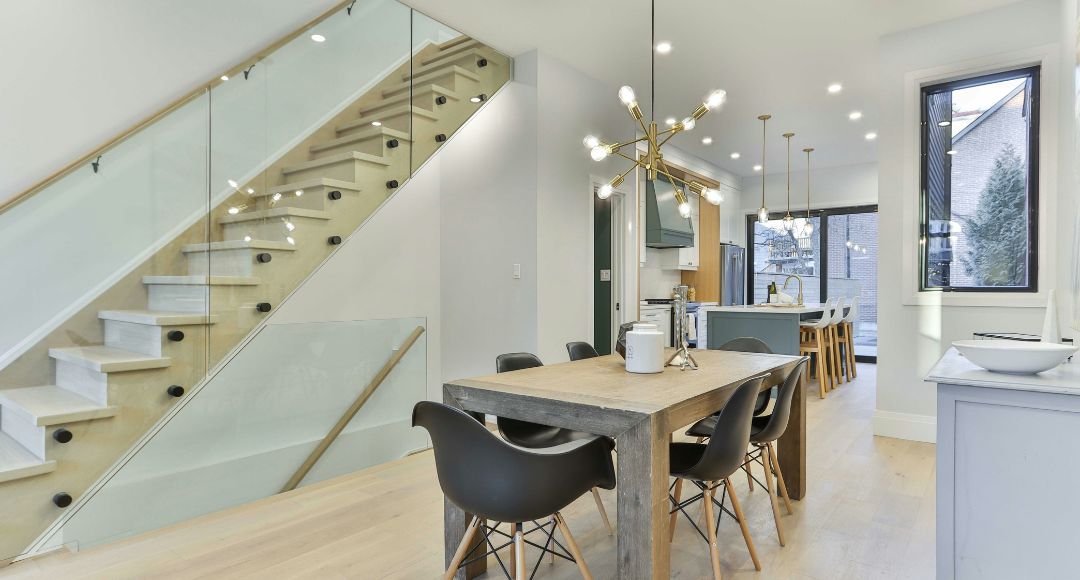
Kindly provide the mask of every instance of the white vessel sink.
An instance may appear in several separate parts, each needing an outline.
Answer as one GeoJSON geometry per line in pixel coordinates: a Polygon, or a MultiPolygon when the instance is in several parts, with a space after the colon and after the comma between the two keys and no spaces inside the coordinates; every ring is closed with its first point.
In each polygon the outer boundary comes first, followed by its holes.
{"type": "Polygon", "coordinates": [[[962,355],[974,364],[992,372],[1031,374],[1046,371],[1057,367],[1078,350],[1076,346],[1062,344],[1041,342],[1028,342],[1005,340],[962,340],[951,343],[962,355]]]}

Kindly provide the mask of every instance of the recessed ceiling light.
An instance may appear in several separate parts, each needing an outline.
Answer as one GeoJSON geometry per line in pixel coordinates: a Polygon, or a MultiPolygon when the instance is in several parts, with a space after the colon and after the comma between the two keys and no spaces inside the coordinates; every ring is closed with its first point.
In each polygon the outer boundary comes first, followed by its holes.
{"type": "Polygon", "coordinates": [[[706,136],[702,138],[702,144],[707,145],[708,145],[712,144],[713,140],[711,137],[706,136]]]}
{"type": "Polygon", "coordinates": [[[371,122],[372,127],[373,126],[378,127],[382,126],[382,123],[379,121],[375,121],[371,122]]]}
{"type": "Polygon", "coordinates": [[[759,172],[762,170],[762,166],[760,165],[754,165],[753,167],[753,171],[758,172],[759,172]]]}
{"type": "Polygon", "coordinates": [[[837,94],[841,92],[843,88],[840,83],[833,83],[827,86],[827,90],[829,94],[837,94]]]}
{"type": "Polygon", "coordinates": [[[869,132],[865,134],[865,139],[869,141],[875,140],[877,137],[877,133],[875,132],[869,132]]]}
{"type": "Polygon", "coordinates": [[[669,54],[672,49],[672,43],[665,41],[656,44],[656,51],[660,54],[669,54]]]}
{"type": "Polygon", "coordinates": [[[730,154],[730,158],[734,160],[737,159],[739,159],[741,156],[742,155],[738,152],[733,152],[730,154]]]}
{"type": "Polygon", "coordinates": [[[228,178],[227,182],[229,186],[235,189],[239,187],[238,183],[234,180],[228,178]]]}
{"type": "Polygon", "coordinates": [[[938,124],[938,126],[942,127],[946,127],[951,125],[951,121],[946,121],[948,120],[944,121],[940,121],[938,124]]]}
{"type": "Polygon", "coordinates": [[[229,80],[229,76],[227,75],[222,75],[220,78],[221,81],[225,82],[229,80]]]}
{"type": "Polygon", "coordinates": [[[234,215],[238,214],[241,210],[237,207],[231,207],[227,210],[229,214],[234,215]]]}
{"type": "Polygon", "coordinates": [[[861,119],[863,115],[861,111],[852,111],[848,116],[849,120],[855,121],[861,119]]]}
{"type": "Polygon", "coordinates": [[[665,121],[666,125],[671,126],[672,126],[676,123],[676,119],[673,117],[668,117],[665,121]]]}
{"type": "Polygon", "coordinates": [[[325,42],[326,38],[326,37],[320,34],[312,34],[310,38],[313,42],[320,43],[325,42]]]}

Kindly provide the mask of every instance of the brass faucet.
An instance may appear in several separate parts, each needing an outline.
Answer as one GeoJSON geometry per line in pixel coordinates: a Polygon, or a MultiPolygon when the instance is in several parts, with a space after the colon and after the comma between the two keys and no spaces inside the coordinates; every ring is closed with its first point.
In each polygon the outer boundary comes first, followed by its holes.
{"type": "Polygon", "coordinates": [[[803,280],[799,275],[795,274],[791,274],[786,277],[783,284],[782,290],[786,290],[788,282],[793,278],[797,280],[798,284],[798,288],[797,303],[800,307],[804,305],[803,285],[803,280]]]}

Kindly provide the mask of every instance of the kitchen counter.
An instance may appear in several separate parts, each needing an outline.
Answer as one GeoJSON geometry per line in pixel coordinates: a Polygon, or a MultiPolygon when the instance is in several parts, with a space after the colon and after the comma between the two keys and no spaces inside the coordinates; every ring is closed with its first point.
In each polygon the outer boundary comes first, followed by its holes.
{"type": "Polygon", "coordinates": [[[755,337],[765,342],[777,354],[799,355],[799,328],[802,321],[819,319],[826,309],[822,304],[808,304],[798,307],[775,307],[750,305],[736,306],[713,306],[701,308],[707,318],[707,348],[717,348],[730,340],[741,337],[755,337]]]}
{"type": "Polygon", "coordinates": [[[1074,523],[1080,520],[1080,502],[1074,501],[1080,477],[1080,410],[1080,363],[1065,363],[1047,372],[1031,375],[1016,375],[990,372],[977,367],[951,347],[927,375],[925,380],[937,383],[937,579],[1039,578],[1076,577],[1075,555],[1079,546],[1074,523]]]}
{"type": "Polygon", "coordinates": [[[821,304],[806,304],[802,306],[792,307],[781,307],[750,305],[716,306],[702,308],[707,311],[726,312],[734,312],[747,313],[745,312],[776,314],[815,314],[819,315],[825,311],[825,306],[821,304]]]}

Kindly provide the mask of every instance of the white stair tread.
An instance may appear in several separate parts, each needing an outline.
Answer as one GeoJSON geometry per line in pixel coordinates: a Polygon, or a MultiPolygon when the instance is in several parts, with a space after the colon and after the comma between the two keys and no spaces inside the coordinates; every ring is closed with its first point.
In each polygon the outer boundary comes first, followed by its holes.
{"type": "Polygon", "coordinates": [[[343,145],[367,140],[375,138],[386,137],[394,138],[402,141],[411,142],[411,136],[406,132],[384,127],[377,127],[368,125],[368,128],[346,136],[327,141],[311,146],[310,151],[314,153],[343,145]]]}
{"type": "Polygon", "coordinates": [[[418,97],[426,95],[441,95],[458,101],[462,100],[461,95],[454,91],[438,85],[432,84],[428,84],[418,87],[416,87],[412,93],[404,92],[394,96],[385,97],[380,101],[375,102],[360,108],[359,113],[365,117],[379,116],[386,108],[394,104],[410,102],[410,97],[418,97]]]}
{"type": "Polygon", "coordinates": [[[385,95],[391,95],[403,90],[409,90],[411,84],[422,84],[436,78],[441,78],[453,73],[480,83],[481,78],[477,73],[470,71],[458,65],[451,65],[440,68],[436,68],[418,73],[414,72],[410,77],[406,72],[404,81],[388,87],[381,92],[385,95]]]}
{"type": "Polygon", "coordinates": [[[192,313],[144,310],[108,310],[99,312],[98,319],[155,326],[172,326],[214,324],[217,320],[218,316],[192,313]]]}
{"type": "Polygon", "coordinates": [[[171,359],[164,357],[156,357],[101,345],[95,346],[56,348],[49,349],[49,354],[52,358],[75,364],[100,372],[115,372],[161,368],[171,366],[171,359]]]}
{"type": "Polygon", "coordinates": [[[255,277],[237,276],[216,276],[194,275],[166,276],[152,276],[148,275],[143,277],[143,284],[172,285],[212,285],[235,286],[251,286],[260,284],[260,279],[255,277]]]}
{"type": "Polygon", "coordinates": [[[0,432],[0,483],[48,473],[56,470],[56,461],[43,461],[24,448],[11,437],[4,433],[0,432]]]}
{"type": "Polygon", "coordinates": [[[324,187],[334,189],[341,189],[353,191],[361,191],[362,189],[358,184],[341,180],[326,178],[312,178],[298,181],[270,188],[262,192],[258,192],[253,196],[269,196],[279,193],[293,193],[298,190],[302,190],[312,188],[324,187]]]}
{"type": "Polygon", "coordinates": [[[332,219],[332,214],[328,211],[293,207],[275,207],[275,208],[243,212],[235,214],[222,216],[218,221],[223,224],[230,223],[239,223],[248,221],[269,220],[277,218],[305,218],[327,220],[332,219]]]}
{"type": "Polygon", "coordinates": [[[387,119],[402,116],[409,116],[426,118],[432,121],[439,121],[439,114],[430,110],[419,107],[406,104],[402,104],[397,106],[379,111],[378,114],[374,114],[338,125],[335,129],[339,134],[363,126],[370,126],[373,116],[382,119],[387,119]]]}
{"type": "Polygon", "coordinates": [[[182,253],[200,253],[210,251],[225,251],[242,249],[265,250],[295,251],[296,247],[286,242],[263,240],[229,240],[215,242],[190,244],[183,246],[182,253]]]}
{"type": "Polygon", "coordinates": [[[306,162],[286,167],[281,171],[286,174],[321,167],[350,160],[357,160],[385,166],[390,166],[391,162],[382,156],[378,156],[360,152],[345,152],[339,154],[327,156],[306,162]]]}
{"type": "Polygon", "coordinates": [[[118,408],[114,406],[104,406],[60,387],[51,385],[0,390],[0,405],[17,413],[38,426],[44,426],[113,416],[117,414],[118,408]]]}

